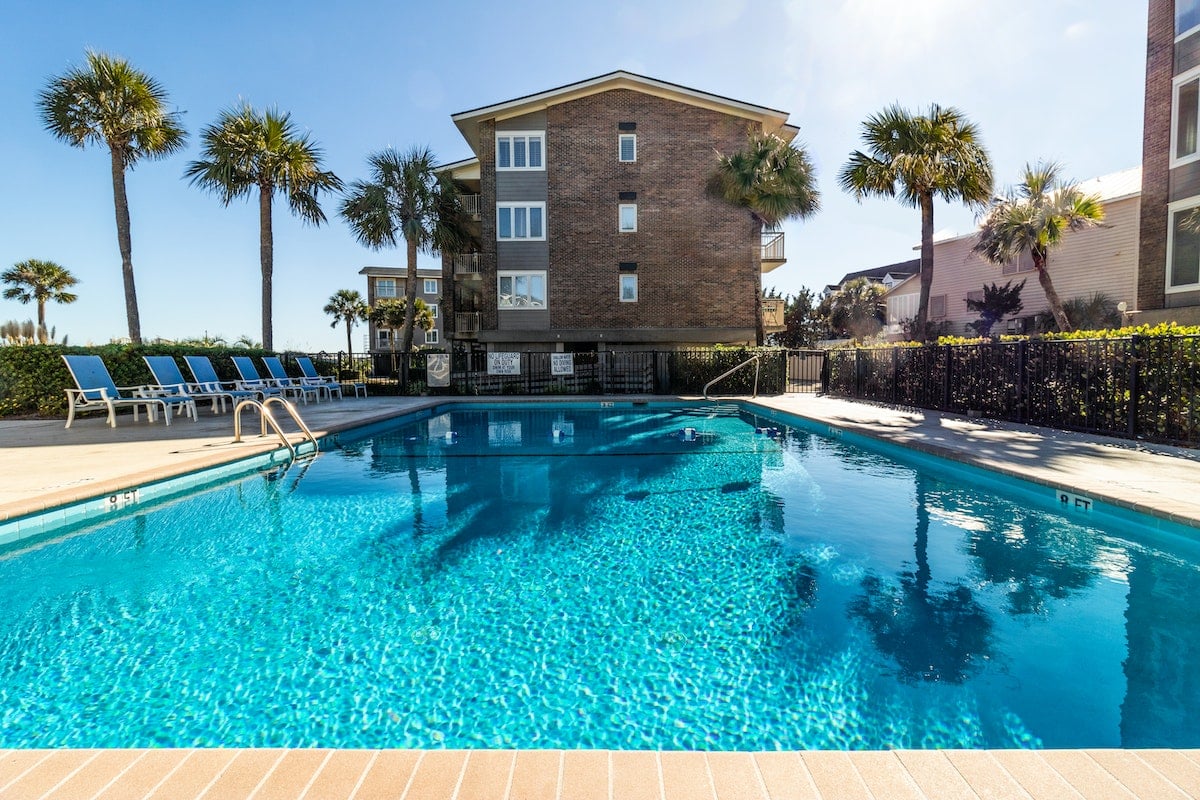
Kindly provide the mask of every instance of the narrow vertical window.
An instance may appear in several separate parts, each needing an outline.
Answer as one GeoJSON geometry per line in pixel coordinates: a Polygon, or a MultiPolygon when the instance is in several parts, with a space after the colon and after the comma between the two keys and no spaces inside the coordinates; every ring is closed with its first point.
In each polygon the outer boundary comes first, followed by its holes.
{"type": "Polygon", "coordinates": [[[637,204],[619,204],[619,232],[637,232],[637,204]]]}
{"type": "Polygon", "coordinates": [[[618,150],[620,162],[635,162],[637,153],[636,140],[636,134],[618,134],[619,144],[618,150]]]}
{"type": "Polygon", "coordinates": [[[498,238],[505,239],[513,238],[512,229],[512,213],[513,209],[508,207],[500,207],[498,210],[498,238]]]}
{"type": "Polygon", "coordinates": [[[524,168],[527,166],[526,157],[526,139],[523,137],[513,137],[512,143],[513,147],[513,168],[524,168]]]}
{"type": "Polygon", "coordinates": [[[619,276],[619,298],[620,302],[637,302],[638,298],[638,282],[636,274],[624,274],[619,276]]]}
{"type": "Polygon", "coordinates": [[[541,150],[542,142],[540,137],[535,137],[531,136],[528,140],[528,166],[532,169],[537,169],[542,167],[542,154],[541,150]]]}
{"type": "Polygon", "coordinates": [[[1200,120],[1200,80],[1193,80],[1179,86],[1177,91],[1175,159],[1183,159],[1197,153],[1197,133],[1200,120]]]}
{"type": "Polygon", "coordinates": [[[512,168],[511,147],[511,139],[506,137],[497,138],[497,168],[504,169],[512,168]]]}

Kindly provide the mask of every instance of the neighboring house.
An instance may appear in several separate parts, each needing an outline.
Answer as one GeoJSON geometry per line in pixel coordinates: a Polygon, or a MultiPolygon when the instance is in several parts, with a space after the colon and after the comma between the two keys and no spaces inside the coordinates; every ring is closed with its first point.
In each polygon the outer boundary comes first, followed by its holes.
{"type": "Polygon", "coordinates": [[[1140,248],[1137,293],[1138,321],[1153,323],[1172,320],[1185,324],[1200,324],[1200,139],[1200,0],[1149,0],[1143,144],[1143,171],[1140,248]]]}
{"type": "Polygon", "coordinates": [[[838,291],[851,281],[860,278],[865,278],[870,283],[882,285],[889,290],[920,271],[920,258],[911,260],[860,271],[845,274],[838,283],[826,286],[826,291],[831,293],[838,291]]]}
{"type": "MultiPolygon", "coordinates": [[[[442,270],[436,267],[418,267],[418,280],[416,297],[423,300],[433,311],[435,325],[431,331],[426,332],[414,326],[413,341],[414,348],[442,349],[444,341],[442,324],[444,316],[442,309],[442,270]]],[[[407,269],[402,267],[385,267],[367,266],[358,272],[367,277],[367,303],[373,307],[379,299],[390,298],[400,299],[406,297],[407,269]]],[[[375,322],[368,322],[368,351],[372,353],[391,353],[391,330],[375,326],[375,322]]],[[[395,335],[399,336],[400,332],[396,330],[395,335]]]]}
{"type": "MultiPolygon", "coordinates": [[[[1068,233],[1059,246],[1050,251],[1048,265],[1055,289],[1064,301],[1100,292],[1133,310],[1137,288],[1141,168],[1135,168],[1079,183],[1080,192],[1100,196],[1106,215],[1101,226],[1068,233]]],[[[984,284],[1027,281],[1021,295],[1023,307],[1020,317],[1000,326],[993,332],[1029,332],[1033,317],[1050,309],[1028,253],[1017,262],[999,266],[972,251],[979,239],[977,233],[934,241],[934,276],[930,292],[929,319],[932,324],[945,323],[947,334],[975,334],[967,325],[979,318],[966,304],[967,299],[982,299],[984,284]]],[[[919,274],[893,286],[887,295],[887,319],[885,333],[894,338],[903,333],[903,323],[916,317],[920,287],[919,274]]]]}
{"type": "Polygon", "coordinates": [[[705,184],[720,154],[743,148],[749,131],[766,131],[791,141],[798,130],[787,124],[787,113],[620,71],[457,114],[452,118],[476,156],[444,166],[466,193],[462,203],[478,222],[479,253],[443,254],[445,293],[447,336],[469,349],[547,351],[662,348],[754,341],[762,274],[784,263],[783,233],[765,231],[748,213],[705,195],[705,184]]]}

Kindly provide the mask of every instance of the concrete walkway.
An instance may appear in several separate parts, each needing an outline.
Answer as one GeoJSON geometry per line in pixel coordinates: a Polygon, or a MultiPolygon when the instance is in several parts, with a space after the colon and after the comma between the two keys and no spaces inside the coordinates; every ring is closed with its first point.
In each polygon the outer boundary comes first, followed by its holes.
{"type": "MultiPolygon", "coordinates": [[[[408,800],[521,800],[669,798],[716,800],[787,798],[1180,798],[1200,798],[1200,751],[945,751],[746,753],[618,752],[600,751],[16,750],[0,752],[0,798],[394,798],[408,800]]],[[[1066,490],[1200,528],[1200,459],[1194,451],[810,396],[787,396],[755,400],[759,405],[1066,490]]],[[[202,413],[199,421],[177,420],[169,427],[120,417],[115,431],[98,418],[80,420],[67,432],[60,421],[0,421],[0,521],[270,451],[279,440],[252,436],[234,445],[231,416],[202,413]]],[[[319,436],[455,399],[370,398],[305,406],[301,413],[319,436]]],[[[246,415],[248,433],[257,433],[254,416],[246,415]]]]}

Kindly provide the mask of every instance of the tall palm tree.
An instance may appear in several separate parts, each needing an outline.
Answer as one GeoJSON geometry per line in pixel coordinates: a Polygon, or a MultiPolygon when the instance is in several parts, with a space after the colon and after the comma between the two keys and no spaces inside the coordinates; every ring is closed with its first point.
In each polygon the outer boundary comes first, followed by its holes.
{"type": "MultiPolygon", "coordinates": [[[[729,155],[718,154],[718,164],[710,175],[706,188],[708,194],[734,206],[748,210],[760,234],[764,225],[770,228],[789,218],[805,219],[815,214],[819,208],[819,192],[816,187],[815,169],[807,152],[775,135],[751,131],[744,148],[729,155]]],[[[761,277],[755,288],[756,343],[761,346],[764,340],[761,309],[761,277]]]]}
{"type": "Polygon", "coordinates": [[[921,340],[926,339],[930,289],[933,277],[933,200],[936,195],[948,201],[960,201],[970,206],[981,207],[991,198],[993,179],[990,157],[981,142],[977,127],[957,109],[932,104],[927,116],[915,115],[895,105],[867,118],[862,126],[862,135],[868,152],[854,151],[838,176],[841,187],[861,201],[866,196],[898,197],[906,205],[918,207],[921,213],[921,277],[916,329],[921,340]]]}
{"type": "Polygon", "coordinates": [[[8,285],[3,294],[4,299],[14,299],[24,304],[35,301],[37,305],[37,322],[39,329],[47,330],[45,308],[48,301],[64,304],[74,303],[77,299],[77,295],[66,290],[78,284],[79,280],[64,267],[54,262],[37,259],[29,259],[16,264],[0,276],[0,281],[8,285]]]}
{"type": "MultiPolygon", "coordinates": [[[[390,148],[371,154],[368,158],[370,180],[352,182],[339,212],[359,242],[373,249],[397,246],[398,236],[406,242],[407,271],[401,353],[406,354],[411,351],[416,297],[418,251],[429,254],[463,251],[476,245],[458,201],[459,192],[448,174],[437,171],[435,157],[429,148],[417,146],[402,154],[390,148]]],[[[407,389],[408,361],[407,354],[401,361],[401,385],[407,389]]]]}
{"type": "Polygon", "coordinates": [[[317,226],[327,220],[318,200],[320,191],[340,191],[343,182],[332,172],[322,169],[323,152],[308,134],[300,131],[288,113],[269,108],[261,113],[246,103],[222,112],[215,123],[202,131],[202,158],[190,163],[185,173],[191,184],[215,193],[227,207],[234,199],[249,197],[254,189],[258,188],[260,232],[260,258],[262,289],[262,347],[273,350],[272,302],[273,260],[272,202],[276,193],[284,194],[292,213],[305,222],[317,226]]]}
{"type": "Polygon", "coordinates": [[[163,158],[183,148],[186,143],[186,133],[181,124],[179,112],[167,111],[167,95],[161,85],[147,74],[134,68],[126,60],[88,50],[85,68],[73,68],[51,81],[39,96],[38,106],[44,126],[51,134],[73,146],[83,148],[90,144],[103,144],[109,148],[118,243],[121,257],[129,338],[136,344],[141,342],[140,322],[133,269],[129,210],[124,173],[140,160],[163,158]]]}
{"type": "Polygon", "coordinates": [[[1040,163],[1035,167],[1026,164],[1022,183],[1009,190],[1005,198],[997,200],[986,215],[975,250],[995,263],[1002,264],[1029,252],[1042,287],[1060,331],[1069,332],[1072,326],[1061,299],[1054,288],[1048,268],[1049,251],[1060,244],[1066,233],[1099,225],[1104,220],[1104,210],[1098,195],[1084,195],[1074,183],[1060,180],[1061,165],[1053,162],[1040,163]]]}
{"type": "Polygon", "coordinates": [[[346,328],[347,342],[347,354],[352,356],[352,328],[355,323],[368,319],[371,309],[362,296],[358,291],[342,289],[333,294],[323,309],[324,313],[333,317],[332,327],[336,327],[340,322],[344,322],[346,328]]]}

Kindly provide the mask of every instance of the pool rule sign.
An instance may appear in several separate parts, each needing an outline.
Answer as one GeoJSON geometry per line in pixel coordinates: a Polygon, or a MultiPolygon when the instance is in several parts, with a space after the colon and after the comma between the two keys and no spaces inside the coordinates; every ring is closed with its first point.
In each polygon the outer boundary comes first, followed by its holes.
{"type": "Polygon", "coordinates": [[[573,360],[573,353],[552,353],[550,356],[551,374],[555,376],[574,375],[573,360]]]}
{"type": "Polygon", "coordinates": [[[488,352],[487,371],[489,375],[521,375],[521,352],[488,352]]]}
{"type": "Polygon", "coordinates": [[[448,387],[450,383],[450,354],[428,354],[427,359],[427,386],[432,387],[448,387]]]}

